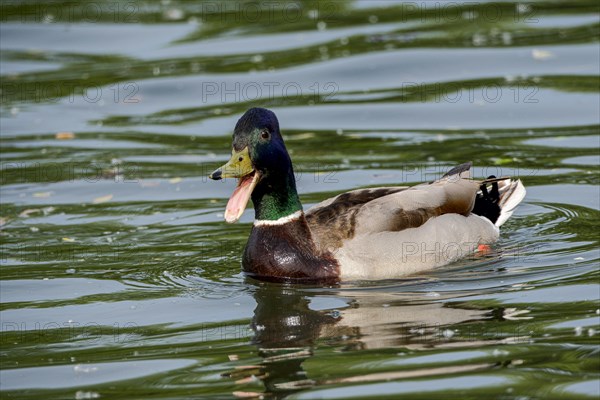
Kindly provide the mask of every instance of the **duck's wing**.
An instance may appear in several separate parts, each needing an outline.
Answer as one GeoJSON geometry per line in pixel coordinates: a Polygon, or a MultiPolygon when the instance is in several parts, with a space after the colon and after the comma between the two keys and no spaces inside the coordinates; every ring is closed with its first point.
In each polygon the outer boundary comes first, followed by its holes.
{"type": "Polygon", "coordinates": [[[446,214],[458,214],[466,216],[471,213],[480,184],[479,182],[460,178],[455,180],[442,179],[427,185],[419,185],[408,189],[404,191],[376,199],[363,205],[356,214],[355,223],[355,234],[367,234],[386,231],[399,231],[410,228],[418,228],[431,218],[446,214]]]}
{"type": "Polygon", "coordinates": [[[470,165],[469,163],[455,168],[438,180],[431,183],[410,187],[399,187],[363,189],[342,194],[321,203],[307,211],[306,218],[312,232],[314,241],[324,250],[332,251],[342,246],[342,242],[357,235],[370,234],[381,232],[395,232],[411,228],[417,228],[433,217],[450,213],[468,215],[472,210],[480,183],[466,179],[470,165]]]}
{"type": "Polygon", "coordinates": [[[359,189],[344,193],[328,199],[312,207],[306,211],[305,216],[316,244],[324,251],[331,251],[340,246],[343,240],[353,236],[356,222],[356,215],[364,205],[374,200],[401,192],[410,188],[408,187],[384,187],[378,188],[359,189]]]}

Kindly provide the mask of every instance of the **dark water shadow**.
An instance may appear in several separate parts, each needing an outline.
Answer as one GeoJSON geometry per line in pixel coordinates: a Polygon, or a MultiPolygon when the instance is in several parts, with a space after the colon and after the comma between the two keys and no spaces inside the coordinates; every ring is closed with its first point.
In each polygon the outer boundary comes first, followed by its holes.
{"type": "MultiPolygon", "coordinates": [[[[234,380],[236,384],[248,384],[260,380],[264,386],[264,394],[269,394],[273,398],[283,398],[292,393],[306,389],[341,384],[372,382],[468,372],[498,367],[498,362],[470,362],[441,367],[409,369],[404,368],[381,372],[350,371],[351,376],[329,378],[326,374],[318,379],[311,379],[304,366],[317,352],[328,351],[334,346],[334,352],[346,352],[375,350],[396,353],[400,350],[414,352],[425,350],[463,348],[473,348],[488,344],[498,344],[520,341],[519,337],[485,338],[475,333],[454,336],[454,327],[481,323],[486,320],[503,320],[504,309],[480,309],[452,306],[442,301],[407,302],[390,293],[343,290],[332,296],[335,289],[318,290],[271,284],[257,284],[253,295],[257,303],[251,323],[254,335],[251,341],[263,361],[253,365],[242,365],[222,375],[234,380]]],[[[253,392],[239,392],[238,396],[249,395],[253,392]]]]}

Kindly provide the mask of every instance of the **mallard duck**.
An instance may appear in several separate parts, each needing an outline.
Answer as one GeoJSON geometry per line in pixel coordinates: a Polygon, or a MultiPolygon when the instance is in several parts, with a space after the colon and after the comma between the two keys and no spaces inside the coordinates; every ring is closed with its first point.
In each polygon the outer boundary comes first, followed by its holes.
{"type": "Polygon", "coordinates": [[[255,218],[242,259],[242,267],[247,275],[262,280],[308,283],[336,283],[347,281],[393,279],[446,265],[476,252],[480,246],[494,243],[499,238],[499,229],[526,195],[521,181],[502,178],[479,181],[470,179],[471,162],[459,165],[435,181],[410,187],[386,187],[353,190],[323,201],[304,212],[297,191],[292,163],[281,134],[277,118],[272,111],[262,108],[251,108],[238,120],[233,133],[232,159],[211,174],[210,179],[237,178],[239,182],[227,204],[224,216],[228,223],[238,222],[251,197],[255,211],[255,218]]]}

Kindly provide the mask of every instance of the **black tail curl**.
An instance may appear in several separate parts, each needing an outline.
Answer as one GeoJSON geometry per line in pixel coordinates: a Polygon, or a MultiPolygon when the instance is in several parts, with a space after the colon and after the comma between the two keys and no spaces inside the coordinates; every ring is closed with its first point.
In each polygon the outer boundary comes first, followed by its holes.
{"type": "Polygon", "coordinates": [[[491,189],[489,192],[487,184],[484,182],[480,187],[481,191],[477,194],[474,207],[472,213],[489,219],[492,223],[496,223],[501,213],[501,209],[499,204],[500,196],[498,184],[495,176],[491,175],[486,179],[491,180],[491,189]]]}

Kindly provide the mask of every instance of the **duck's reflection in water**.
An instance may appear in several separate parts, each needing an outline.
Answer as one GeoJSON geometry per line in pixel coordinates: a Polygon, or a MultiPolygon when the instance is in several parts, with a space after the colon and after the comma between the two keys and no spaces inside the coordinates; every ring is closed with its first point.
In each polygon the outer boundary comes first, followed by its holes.
{"type": "MultiPolygon", "coordinates": [[[[252,322],[254,333],[253,342],[263,360],[259,365],[240,367],[230,374],[239,383],[250,382],[258,378],[263,382],[267,393],[278,398],[303,388],[345,382],[364,382],[388,379],[398,379],[454,372],[431,368],[426,371],[404,371],[396,373],[373,374],[337,379],[313,381],[303,369],[303,362],[313,356],[313,352],[320,347],[334,347],[338,351],[363,349],[400,348],[414,350],[439,347],[465,347],[480,346],[482,342],[473,338],[461,339],[453,337],[455,325],[498,317],[497,313],[490,309],[485,310],[450,307],[439,299],[413,304],[395,294],[361,290],[323,291],[301,290],[297,288],[260,284],[254,294],[257,304],[252,322]],[[337,302],[342,307],[317,310],[318,303],[327,302],[337,302]]],[[[474,364],[470,366],[455,367],[463,372],[483,368],[490,368],[491,364],[474,364]]],[[[235,392],[239,396],[251,396],[252,392],[235,392]]]]}

